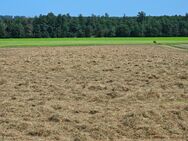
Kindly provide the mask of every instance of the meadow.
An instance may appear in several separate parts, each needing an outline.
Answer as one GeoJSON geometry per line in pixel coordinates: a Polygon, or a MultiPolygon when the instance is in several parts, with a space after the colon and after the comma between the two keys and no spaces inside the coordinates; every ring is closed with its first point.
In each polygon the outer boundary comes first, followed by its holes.
{"type": "Polygon", "coordinates": [[[134,38],[20,38],[0,39],[0,47],[48,47],[67,46],[85,46],[104,45],[116,45],[135,44],[153,44],[153,41],[156,41],[157,44],[178,45],[176,44],[188,44],[188,37],[147,37],[139,38],[141,37],[136,37],[134,38]]]}

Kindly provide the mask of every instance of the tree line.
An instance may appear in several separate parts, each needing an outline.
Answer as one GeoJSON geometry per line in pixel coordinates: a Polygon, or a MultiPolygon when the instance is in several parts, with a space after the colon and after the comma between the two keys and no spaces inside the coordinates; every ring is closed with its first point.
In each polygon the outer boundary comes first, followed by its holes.
{"type": "Polygon", "coordinates": [[[52,13],[45,15],[41,15],[36,17],[6,16],[0,16],[0,38],[49,38],[72,37],[161,37],[166,36],[164,37],[179,36],[188,36],[188,14],[185,14],[185,16],[178,15],[172,16],[148,16],[143,12],[139,12],[137,16],[130,17],[126,16],[118,17],[110,17],[107,13],[103,16],[98,16],[94,15],[88,16],[84,16],[80,15],[76,17],[68,14],[64,15],[59,14],[57,16],[52,13]]]}

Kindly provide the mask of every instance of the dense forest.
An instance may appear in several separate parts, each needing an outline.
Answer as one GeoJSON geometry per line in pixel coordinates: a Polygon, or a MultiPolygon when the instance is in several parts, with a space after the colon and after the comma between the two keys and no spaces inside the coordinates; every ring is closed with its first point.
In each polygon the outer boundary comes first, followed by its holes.
{"type": "Polygon", "coordinates": [[[174,16],[148,16],[143,12],[139,12],[137,16],[131,17],[126,16],[120,17],[110,17],[107,13],[103,16],[98,16],[94,15],[86,17],[81,15],[77,17],[71,16],[69,14],[63,15],[57,15],[57,16],[52,13],[45,15],[41,15],[37,17],[31,17],[33,18],[28,17],[12,16],[0,16],[0,38],[42,38],[46,38],[53,37],[51,38],[60,37],[144,37],[167,36],[188,36],[188,14],[185,14],[185,16],[176,15],[174,16]]]}

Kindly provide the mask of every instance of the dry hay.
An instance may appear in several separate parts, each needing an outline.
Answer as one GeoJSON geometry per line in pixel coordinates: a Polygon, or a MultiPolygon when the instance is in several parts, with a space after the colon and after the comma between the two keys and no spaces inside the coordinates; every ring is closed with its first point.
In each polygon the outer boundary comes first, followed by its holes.
{"type": "Polygon", "coordinates": [[[54,141],[58,140],[65,141],[105,141],[109,140],[113,141],[148,140],[188,140],[188,53],[183,51],[170,48],[164,48],[156,46],[131,46],[77,47],[49,48],[40,48],[0,49],[0,139],[7,141],[19,140],[26,141],[32,141],[36,140],[45,141],[54,141]]]}

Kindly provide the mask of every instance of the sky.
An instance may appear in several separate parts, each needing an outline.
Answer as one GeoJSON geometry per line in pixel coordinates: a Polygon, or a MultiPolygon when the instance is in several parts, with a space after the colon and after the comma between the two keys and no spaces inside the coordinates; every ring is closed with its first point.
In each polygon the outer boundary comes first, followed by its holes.
{"type": "Polygon", "coordinates": [[[24,16],[28,16],[30,17],[37,16],[41,14],[46,14],[50,12],[52,12],[57,15],[58,14],[66,14],[68,13],[73,16],[77,16],[77,15],[81,14],[85,16],[88,16],[92,14],[99,15],[104,15],[104,13],[108,13],[111,16],[123,16],[124,14],[128,16],[136,16],[139,11],[143,11],[148,15],[156,16],[163,15],[185,15],[185,13],[188,13],[188,0],[0,0],[0,15],[24,16]]]}

